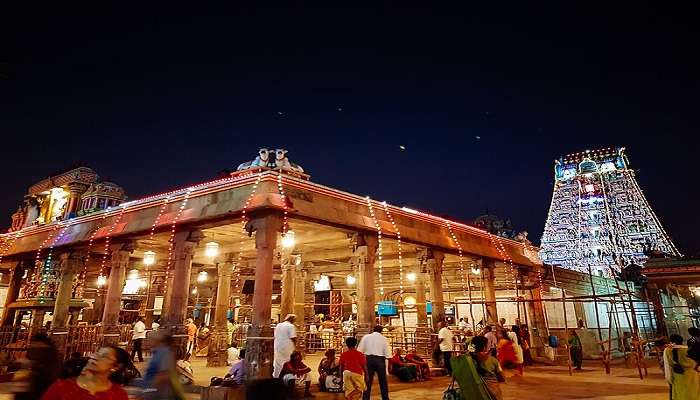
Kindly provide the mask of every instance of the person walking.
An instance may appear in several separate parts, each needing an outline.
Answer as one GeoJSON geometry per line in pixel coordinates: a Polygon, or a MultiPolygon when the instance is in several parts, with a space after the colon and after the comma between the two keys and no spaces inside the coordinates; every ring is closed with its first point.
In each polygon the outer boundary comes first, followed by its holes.
{"type": "Polygon", "coordinates": [[[143,362],[143,356],[142,352],[143,342],[146,337],[146,327],[142,316],[138,316],[136,321],[133,326],[132,343],[132,351],[130,356],[132,361],[134,361],[136,355],[138,355],[139,362],[143,362]]]}
{"type": "Polygon", "coordinates": [[[497,357],[497,350],[498,340],[497,336],[490,325],[485,327],[485,332],[484,336],[487,340],[487,348],[490,353],[493,357],[497,357]]]}
{"type": "Polygon", "coordinates": [[[454,336],[444,320],[439,323],[440,329],[438,333],[438,341],[440,350],[442,354],[446,370],[447,368],[448,375],[452,376],[452,368],[450,362],[451,356],[454,349],[454,336]]]}
{"type": "Polygon", "coordinates": [[[582,344],[580,339],[575,329],[571,329],[569,341],[570,351],[572,362],[576,370],[581,370],[582,368],[583,355],[582,348],[582,344]]]}
{"type": "Polygon", "coordinates": [[[296,349],[296,329],[294,325],[296,318],[296,314],[288,314],[283,322],[276,326],[274,332],[274,351],[273,378],[280,378],[280,374],[285,363],[289,362],[292,354],[296,349]]]}
{"type": "Polygon", "coordinates": [[[377,374],[379,383],[382,400],[389,400],[387,379],[386,374],[386,360],[392,357],[392,355],[388,341],[382,334],[383,328],[380,324],[374,327],[372,334],[363,336],[358,347],[358,351],[362,352],[365,356],[367,361],[367,376],[366,389],[363,395],[363,400],[369,400],[371,395],[371,390],[375,372],[377,374]]]}
{"type": "Polygon", "coordinates": [[[185,360],[188,360],[195,350],[195,340],[197,331],[197,327],[194,323],[193,318],[187,318],[185,326],[186,328],[188,339],[186,350],[185,360]]]}

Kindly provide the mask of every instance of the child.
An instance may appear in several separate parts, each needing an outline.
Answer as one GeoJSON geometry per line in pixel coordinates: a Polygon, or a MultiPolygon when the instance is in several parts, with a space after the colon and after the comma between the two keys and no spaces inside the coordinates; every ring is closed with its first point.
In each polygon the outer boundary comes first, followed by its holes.
{"type": "Polygon", "coordinates": [[[474,348],[472,355],[477,366],[477,371],[482,378],[486,387],[495,400],[502,400],[503,398],[499,383],[506,381],[503,377],[501,368],[498,360],[491,355],[488,346],[488,339],[482,336],[477,336],[472,339],[471,343],[474,348]]]}
{"type": "Polygon", "coordinates": [[[341,372],[343,379],[343,387],[346,398],[350,400],[358,400],[362,397],[363,393],[366,388],[365,379],[367,375],[367,365],[365,356],[356,349],[357,343],[357,339],[353,337],[347,337],[346,344],[348,350],[342,353],[339,361],[341,372]]]}

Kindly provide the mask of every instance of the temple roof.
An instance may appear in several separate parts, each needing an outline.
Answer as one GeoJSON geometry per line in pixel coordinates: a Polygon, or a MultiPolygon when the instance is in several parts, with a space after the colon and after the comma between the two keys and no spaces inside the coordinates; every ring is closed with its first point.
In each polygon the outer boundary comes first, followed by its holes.
{"type": "Polygon", "coordinates": [[[400,236],[405,241],[428,247],[440,248],[453,254],[461,250],[466,254],[513,262],[518,265],[528,266],[541,265],[536,247],[493,235],[481,229],[408,208],[390,205],[318,184],[277,171],[263,169],[255,172],[245,173],[127,202],[101,212],[41,226],[34,226],[0,236],[0,256],[7,258],[36,251],[41,248],[74,245],[110,236],[114,239],[143,237],[153,228],[158,231],[166,231],[175,223],[191,227],[229,224],[240,218],[244,208],[250,212],[267,209],[287,210],[290,218],[297,218],[353,231],[374,232],[378,231],[368,205],[377,210],[376,219],[384,235],[389,238],[400,236]],[[460,246],[454,242],[450,231],[454,232],[460,246]],[[280,193],[280,186],[284,188],[285,198],[280,193]],[[386,212],[393,214],[393,224],[386,212]]]}

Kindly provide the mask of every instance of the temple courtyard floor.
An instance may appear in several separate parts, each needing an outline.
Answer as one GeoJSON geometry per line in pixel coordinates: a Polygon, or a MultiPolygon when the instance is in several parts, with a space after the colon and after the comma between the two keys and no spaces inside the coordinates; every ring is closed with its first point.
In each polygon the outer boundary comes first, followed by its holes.
{"type": "MultiPolygon", "coordinates": [[[[649,362],[648,375],[644,380],[640,380],[636,369],[626,368],[622,365],[614,365],[610,375],[606,375],[600,362],[585,361],[583,371],[575,371],[574,376],[569,376],[567,367],[538,365],[527,368],[523,377],[510,377],[501,387],[506,400],[590,399],[605,400],[660,400],[668,398],[668,387],[658,366],[649,362]]],[[[447,377],[435,377],[428,381],[417,383],[402,383],[390,376],[389,381],[390,399],[402,400],[442,399],[442,394],[452,380],[447,377]]],[[[227,367],[214,368],[206,367],[206,360],[202,358],[192,361],[196,385],[207,387],[212,376],[222,376],[227,372],[227,367]]],[[[313,385],[311,390],[317,400],[344,399],[344,395],[318,392],[317,385],[313,385]]],[[[316,355],[307,355],[304,361],[314,372],[314,382],[317,382],[316,367],[322,357],[320,353],[316,355]]],[[[380,399],[377,382],[375,377],[372,399],[380,399]]],[[[188,395],[188,399],[200,399],[200,395],[193,393],[188,395]]],[[[146,365],[140,363],[136,366],[143,371],[146,365]]]]}

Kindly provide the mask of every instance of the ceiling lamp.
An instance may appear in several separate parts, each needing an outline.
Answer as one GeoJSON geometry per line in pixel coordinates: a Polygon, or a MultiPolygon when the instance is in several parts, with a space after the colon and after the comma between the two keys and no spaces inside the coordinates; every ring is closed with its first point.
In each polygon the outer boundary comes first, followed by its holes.
{"type": "Polygon", "coordinates": [[[417,277],[416,273],[412,272],[410,272],[406,274],[406,276],[407,280],[411,282],[415,282],[417,278],[417,277]]]}
{"type": "Polygon", "coordinates": [[[150,251],[145,251],[143,257],[143,264],[146,266],[150,266],[154,264],[155,264],[155,259],[156,253],[153,251],[148,250],[150,251]]]}
{"type": "Polygon", "coordinates": [[[352,275],[347,275],[346,278],[346,283],[349,285],[354,285],[356,282],[356,278],[352,275]]]}
{"type": "Polygon", "coordinates": [[[208,274],[206,271],[202,271],[198,274],[197,279],[197,281],[200,283],[206,282],[208,278],[208,274]]]}
{"type": "Polygon", "coordinates": [[[473,266],[472,265],[471,270],[472,274],[476,275],[480,275],[481,271],[479,267],[473,266]]]}
{"type": "Polygon", "coordinates": [[[205,256],[209,258],[213,258],[219,255],[219,249],[220,245],[216,242],[209,242],[205,244],[205,256]]]}
{"type": "Polygon", "coordinates": [[[139,278],[139,273],[137,269],[131,269],[129,272],[127,279],[135,280],[139,278]]]}
{"type": "Polygon", "coordinates": [[[192,294],[197,294],[197,287],[194,287],[192,291],[192,294]]]}
{"type": "Polygon", "coordinates": [[[406,296],[403,301],[405,307],[410,308],[411,308],[415,307],[416,303],[416,299],[412,296],[406,296]]]}
{"type": "Polygon", "coordinates": [[[295,233],[291,230],[284,233],[281,236],[281,244],[283,248],[288,249],[294,248],[295,244],[295,233]]]}
{"type": "Polygon", "coordinates": [[[97,277],[97,285],[98,287],[102,287],[106,285],[107,281],[107,279],[105,276],[101,275],[97,277]]]}

